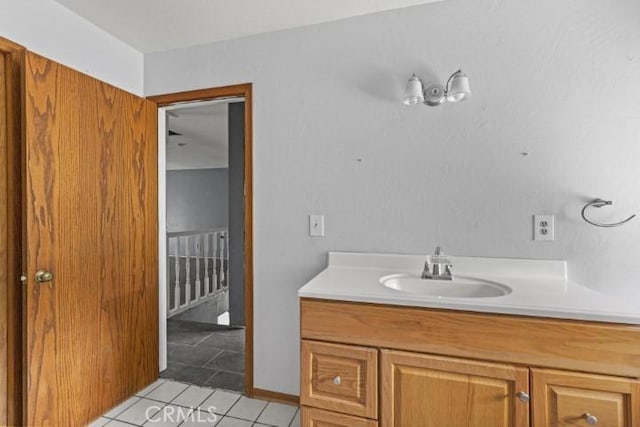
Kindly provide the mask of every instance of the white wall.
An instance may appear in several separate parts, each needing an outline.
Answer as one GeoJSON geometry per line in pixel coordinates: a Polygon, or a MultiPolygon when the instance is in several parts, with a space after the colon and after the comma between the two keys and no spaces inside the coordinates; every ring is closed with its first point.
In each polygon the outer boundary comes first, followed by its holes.
{"type": "Polygon", "coordinates": [[[0,0],[0,36],[11,40],[34,52],[135,94],[141,95],[143,91],[143,55],[139,52],[52,0],[0,0]]]}
{"type": "Polygon", "coordinates": [[[579,219],[580,207],[591,197],[613,198],[616,205],[594,213],[612,221],[640,211],[640,7],[638,0],[538,0],[451,0],[444,2],[204,46],[145,56],[145,91],[148,95],[254,81],[255,295],[255,386],[287,393],[298,393],[298,305],[296,290],[325,266],[325,253],[330,250],[428,253],[439,243],[448,254],[463,255],[568,259],[572,278],[604,292],[638,292],[640,272],[640,219],[620,229],[597,229],[579,219]],[[405,83],[412,72],[443,80],[459,67],[469,74],[474,96],[468,102],[436,108],[403,106],[400,102],[405,83]],[[556,241],[532,242],[532,213],[556,214],[556,241]],[[307,214],[325,213],[327,236],[323,239],[307,237],[307,214]]]}

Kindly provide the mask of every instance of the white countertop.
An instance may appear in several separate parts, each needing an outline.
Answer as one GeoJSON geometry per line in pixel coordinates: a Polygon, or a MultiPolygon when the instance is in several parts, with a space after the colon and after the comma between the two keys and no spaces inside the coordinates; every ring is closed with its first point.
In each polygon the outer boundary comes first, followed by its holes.
{"type": "Polygon", "coordinates": [[[330,252],[327,268],[297,291],[299,297],[433,308],[569,319],[622,323],[640,325],[640,301],[606,295],[590,289],[568,279],[565,261],[462,257],[448,256],[454,267],[454,274],[472,276],[505,284],[513,290],[510,294],[498,297],[482,298],[445,298],[406,293],[385,287],[380,282],[380,277],[401,273],[420,275],[427,255],[403,255],[330,252]]]}

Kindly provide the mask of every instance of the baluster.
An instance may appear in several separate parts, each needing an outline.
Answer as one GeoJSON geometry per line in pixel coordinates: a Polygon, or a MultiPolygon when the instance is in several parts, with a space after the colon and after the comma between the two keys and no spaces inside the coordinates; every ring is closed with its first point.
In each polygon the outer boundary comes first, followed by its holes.
{"type": "Polygon", "coordinates": [[[227,287],[227,273],[225,264],[226,254],[226,248],[227,244],[226,240],[226,236],[224,232],[219,232],[219,239],[221,240],[220,263],[221,272],[220,289],[227,287]]]}
{"type": "Polygon", "coordinates": [[[217,255],[217,250],[218,246],[217,245],[215,236],[215,232],[210,235],[211,241],[211,248],[212,270],[212,284],[211,293],[215,293],[217,287],[218,277],[218,273],[216,261],[217,255]]]}
{"type": "Polygon", "coordinates": [[[190,250],[191,236],[185,236],[185,256],[186,260],[185,265],[185,305],[189,305],[191,301],[191,275],[190,260],[191,262],[190,255],[190,250]]]}
{"type": "Polygon", "coordinates": [[[178,237],[174,239],[175,241],[175,245],[174,249],[175,251],[174,255],[175,271],[174,298],[174,303],[173,310],[177,310],[180,306],[180,296],[181,292],[180,287],[180,238],[178,237]]]}
{"type": "Polygon", "coordinates": [[[211,241],[211,253],[212,271],[212,275],[211,292],[214,293],[217,287],[218,273],[216,265],[216,255],[217,247],[215,239],[215,233],[211,233],[209,237],[211,241]]]}
{"type": "Polygon", "coordinates": [[[218,245],[216,245],[216,234],[212,232],[210,236],[211,240],[211,267],[213,270],[211,274],[211,293],[215,293],[218,285],[218,269],[216,266],[216,252],[218,249],[218,245]]]}
{"type": "Polygon", "coordinates": [[[220,276],[221,272],[219,264],[219,255],[220,247],[219,243],[218,232],[214,232],[212,236],[213,236],[213,242],[214,246],[213,253],[214,275],[214,292],[220,288],[220,276]]]}
{"type": "Polygon", "coordinates": [[[209,234],[204,234],[204,241],[203,246],[204,254],[204,264],[205,262],[204,269],[204,296],[208,296],[210,292],[209,266],[209,234]]]}
{"type": "Polygon", "coordinates": [[[201,297],[201,282],[202,284],[200,273],[200,261],[202,253],[201,240],[201,235],[199,234],[195,236],[195,243],[194,241],[195,249],[195,257],[196,255],[195,264],[196,271],[195,280],[195,301],[198,301],[201,297]]]}
{"type": "Polygon", "coordinates": [[[173,289],[171,278],[171,273],[175,267],[174,263],[171,261],[171,257],[172,249],[170,245],[171,240],[167,235],[166,240],[166,260],[167,266],[166,287],[166,319],[170,318],[172,313],[171,304],[171,297],[173,289]]]}

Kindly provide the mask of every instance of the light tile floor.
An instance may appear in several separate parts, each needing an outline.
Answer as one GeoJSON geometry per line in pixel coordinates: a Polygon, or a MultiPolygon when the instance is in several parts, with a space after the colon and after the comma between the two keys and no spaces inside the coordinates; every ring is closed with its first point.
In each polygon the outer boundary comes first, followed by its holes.
{"type": "Polygon", "coordinates": [[[300,427],[299,409],[295,406],[249,398],[235,392],[203,386],[192,385],[172,380],[160,379],[109,411],[89,425],[89,427],[107,426],[112,427],[150,426],[155,427],[179,427],[202,426],[235,427],[272,426],[277,427],[300,427]]]}

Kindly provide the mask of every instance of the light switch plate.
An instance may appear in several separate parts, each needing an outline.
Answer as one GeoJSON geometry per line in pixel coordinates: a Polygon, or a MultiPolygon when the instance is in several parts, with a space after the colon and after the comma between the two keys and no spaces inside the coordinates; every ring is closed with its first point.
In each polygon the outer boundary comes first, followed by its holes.
{"type": "Polygon", "coordinates": [[[536,241],[554,241],[554,215],[533,215],[533,239],[536,241]]]}
{"type": "Polygon", "coordinates": [[[324,215],[309,215],[309,235],[316,237],[325,237],[324,220],[324,215]]]}

